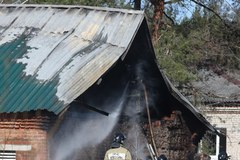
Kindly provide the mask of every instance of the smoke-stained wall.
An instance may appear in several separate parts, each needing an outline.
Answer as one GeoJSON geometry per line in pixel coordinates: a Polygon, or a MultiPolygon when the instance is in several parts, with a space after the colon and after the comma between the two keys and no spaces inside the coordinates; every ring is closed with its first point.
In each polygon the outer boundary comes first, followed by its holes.
{"type": "Polygon", "coordinates": [[[141,34],[137,34],[132,46],[124,59],[120,59],[99,81],[99,82],[92,86],[75,101],[82,102],[80,103],[72,103],[65,114],[60,126],[51,142],[52,154],[52,160],[79,159],[103,159],[106,150],[109,149],[114,133],[118,132],[122,132],[127,136],[126,147],[130,149],[134,158],[145,159],[147,153],[146,146],[147,142],[143,131],[142,124],[146,118],[145,112],[146,108],[146,100],[143,93],[143,86],[147,87],[148,97],[148,102],[152,111],[155,112],[159,110],[156,108],[156,103],[160,103],[159,97],[164,101],[164,96],[158,96],[160,95],[159,77],[156,66],[154,67],[153,61],[147,50],[143,50],[145,43],[142,39],[141,34]],[[103,115],[85,108],[85,104],[92,106],[108,113],[108,116],[103,115]]]}
{"type": "MultiPolygon", "coordinates": [[[[114,133],[123,132],[127,137],[125,147],[129,149],[134,159],[145,160],[150,154],[146,144],[151,143],[146,137],[148,128],[144,128],[148,122],[149,115],[152,121],[158,121],[165,117],[169,117],[176,108],[181,106],[177,100],[171,95],[155,61],[153,50],[149,50],[149,40],[144,38],[143,34],[145,27],[141,27],[133,42],[128,52],[125,57],[121,57],[118,62],[93,85],[84,93],[76,99],[77,103],[73,102],[65,113],[60,126],[51,141],[51,160],[62,160],[103,159],[105,153],[110,147],[114,133]],[[107,116],[97,112],[87,109],[88,105],[108,113],[109,115],[107,116]],[[150,114],[147,114],[148,109],[150,114]]],[[[177,125],[179,128],[173,133],[178,133],[176,137],[170,130],[166,130],[167,139],[163,137],[156,140],[158,144],[169,139],[173,138],[182,139],[176,142],[179,147],[184,142],[187,146],[183,149],[181,148],[169,149],[170,144],[166,145],[167,154],[172,159],[176,156],[178,152],[172,152],[177,149],[185,158],[191,143],[191,130],[189,125],[185,124],[184,117],[186,113],[183,117],[181,114],[182,121],[181,125],[177,125]]],[[[158,154],[165,153],[161,145],[158,145],[158,154]]],[[[166,128],[154,128],[159,131],[169,128],[167,125],[166,128]]],[[[172,123],[176,122],[173,119],[172,123]]],[[[159,136],[157,133],[155,136],[159,136]]]]}

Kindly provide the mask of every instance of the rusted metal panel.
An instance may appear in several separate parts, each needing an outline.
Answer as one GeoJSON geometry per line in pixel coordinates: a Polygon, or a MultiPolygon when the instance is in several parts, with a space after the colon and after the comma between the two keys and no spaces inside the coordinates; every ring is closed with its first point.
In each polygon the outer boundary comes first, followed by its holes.
{"type": "Polygon", "coordinates": [[[63,110],[66,106],[85,91],[99,79],[121,56],[129,47],[144,19],[144,15],[142,11],[134,11],[115,9],[108,9],[92,7],[76,6],[55,6],[33,5],[0,5],[0,91],[0,113],[5,112],[20,112],[41,109],[46,109],[57,114],[63,110]]]}

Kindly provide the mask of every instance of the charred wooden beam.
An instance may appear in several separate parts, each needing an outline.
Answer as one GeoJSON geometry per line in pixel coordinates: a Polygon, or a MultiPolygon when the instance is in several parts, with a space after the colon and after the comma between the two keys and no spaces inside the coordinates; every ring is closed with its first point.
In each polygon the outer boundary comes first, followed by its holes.
{"type": "Polygon", "coordinates": [[[88,104],[78,101],[74,100],[73,102],[75,102],[81,104],[82,104],[82,106],[92,111],[94,111],[103,115],[107,116],[110,114],[108,112],[101,110],[88,104]]]}

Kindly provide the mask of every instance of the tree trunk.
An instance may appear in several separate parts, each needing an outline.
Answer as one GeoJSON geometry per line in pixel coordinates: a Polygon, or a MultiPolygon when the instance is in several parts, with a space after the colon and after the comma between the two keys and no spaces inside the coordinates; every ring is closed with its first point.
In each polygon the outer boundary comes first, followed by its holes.
{"type": "Polygon", "coordinates": [[[134,9],[136,10],[140,10],[141,8],[141,0],[134,0],[134,9]]]}
{"type": "Polygon", "coordinates": [[[162,20],[164,12],[163,13],[164,9],[164,0],[151,0],[151,2],[154,6],[153,24],[152,29],[152,38],[153,44],[157,44],[156,43],[159,39],[160,36],[158,32],[159,30],[159,29],[163,23],[162,20]]]}

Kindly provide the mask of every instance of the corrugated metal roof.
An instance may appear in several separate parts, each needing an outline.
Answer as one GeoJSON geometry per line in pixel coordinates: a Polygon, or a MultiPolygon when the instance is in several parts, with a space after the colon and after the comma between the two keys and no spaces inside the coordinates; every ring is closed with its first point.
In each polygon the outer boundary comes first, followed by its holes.
{"type": "Polygon", "coordinates": [[[0,91],[0,112],[17,112],[44,109],[58,113],[62,111],[65,107],[86,90],[102,76],[129,48],[134,37],[144,18],[143,12],[139,11],[99,8],[95,7],[73,6],[57,6],[35,5],[0,5],[0,91]]]}

